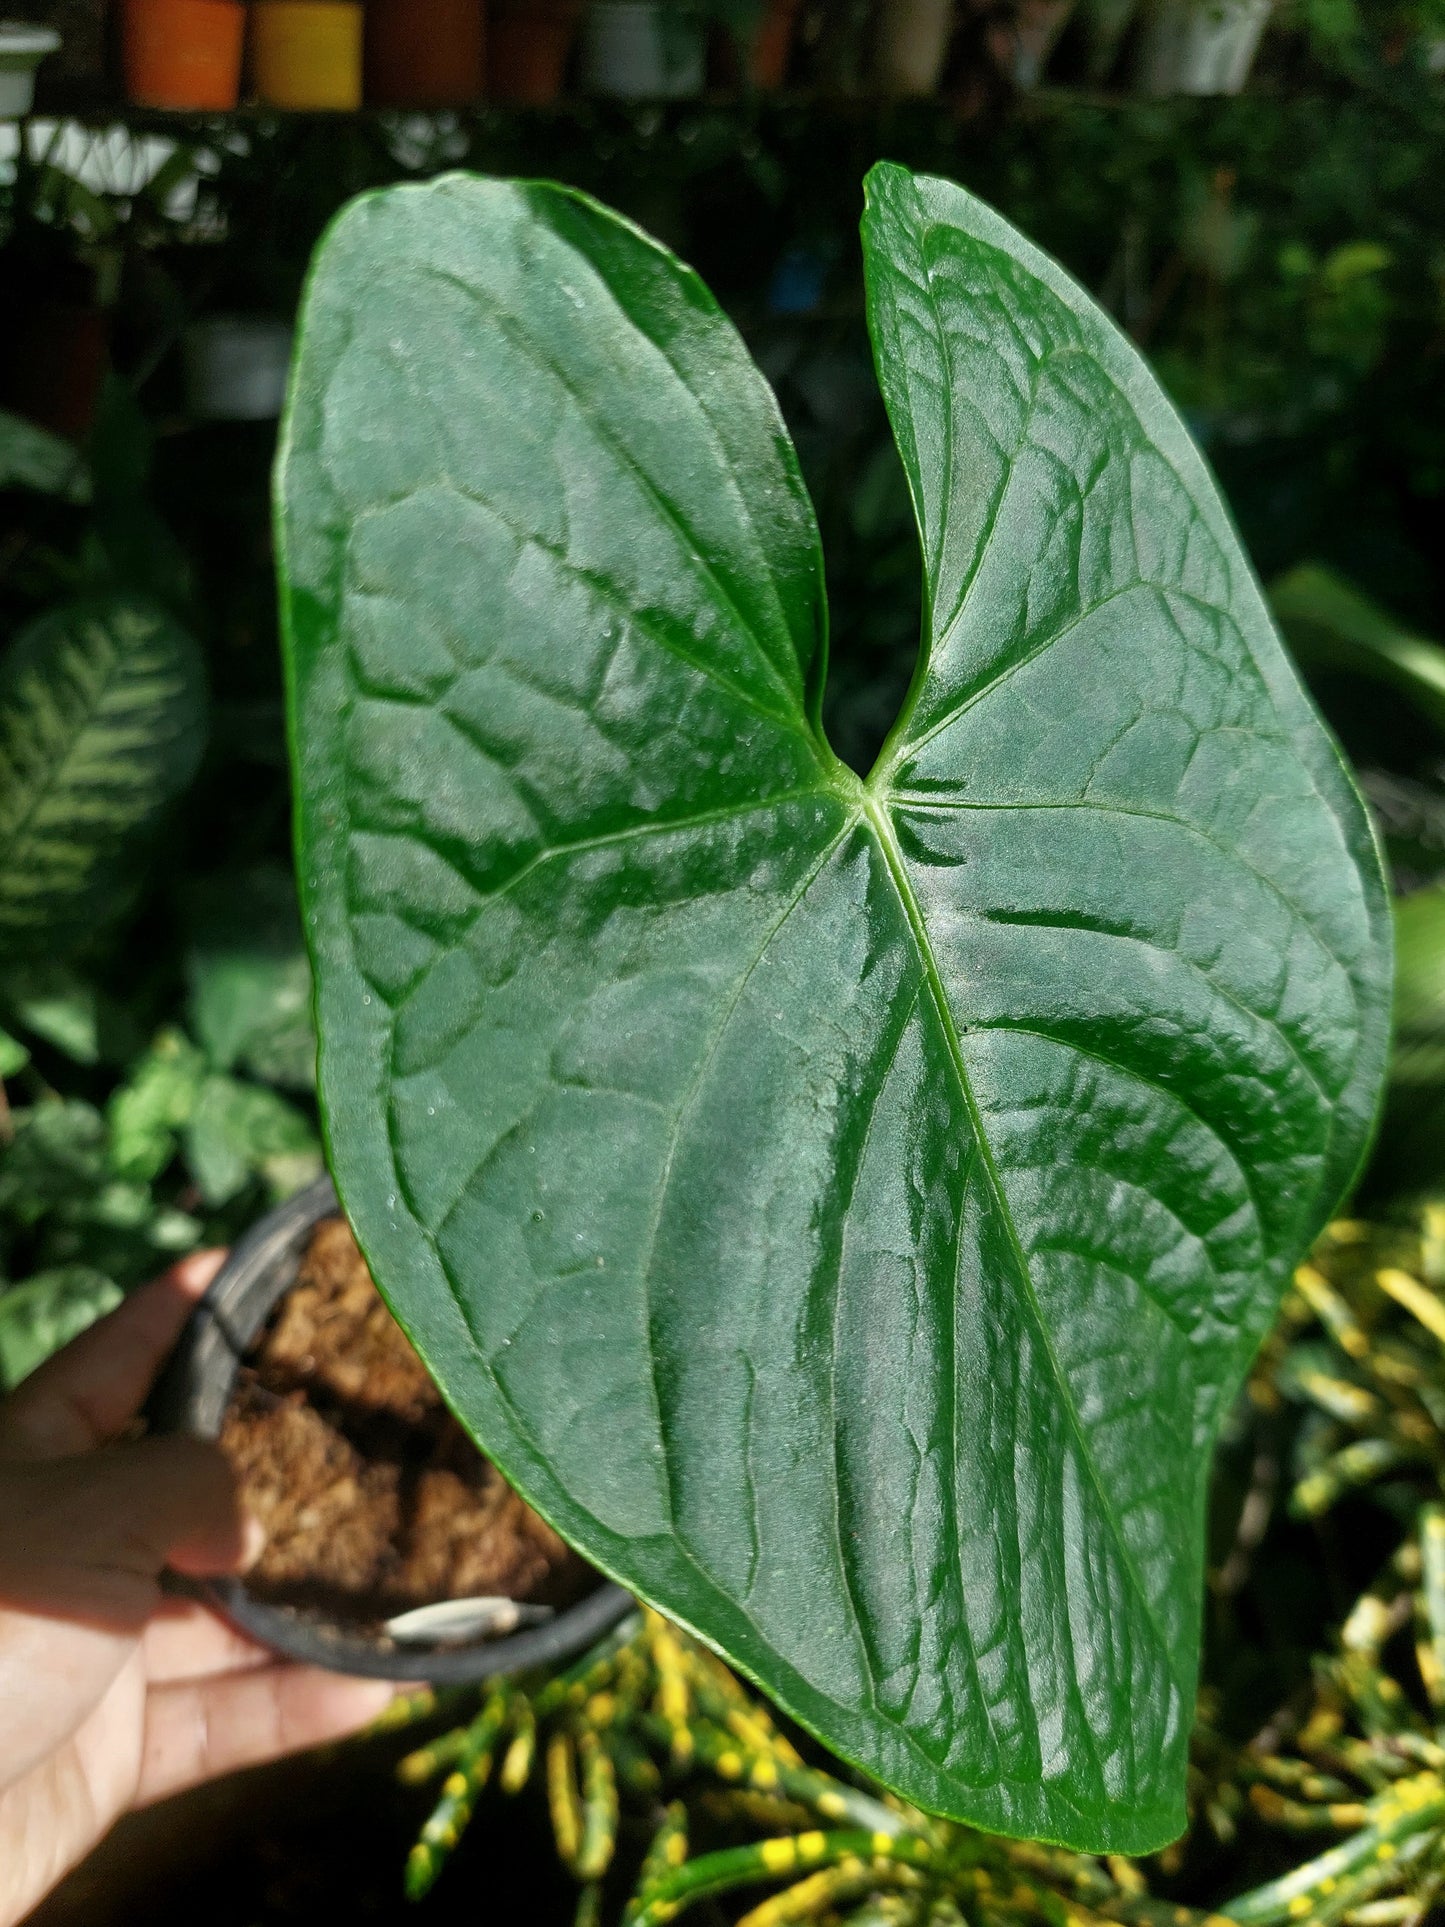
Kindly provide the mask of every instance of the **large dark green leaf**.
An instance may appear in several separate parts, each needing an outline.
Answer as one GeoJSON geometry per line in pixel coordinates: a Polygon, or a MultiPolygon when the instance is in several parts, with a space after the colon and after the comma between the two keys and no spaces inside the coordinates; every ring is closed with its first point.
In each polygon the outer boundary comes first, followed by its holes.
{"type": "Polygon", "coordinates": [[[157,817],[194,775],[204,740],[204,676],[196,644],[170,618],[146,604],[118,597],[72,604],[38,620],[16,640],[0,664],[0,952],[47,955],[83,940],[124,901],[138,847],[157,817]]]}
{"type": "Polygon", "coordinates": [[[827,1741],[927,1807],[1088,1847],[1150,1848],[1178,1832],[1197,1655],[1205,1476],[1214,1433],[1293,1264],[1355,1170],[1385,1054],[1389,919],[1360,801],[1286,662],[1207,471],[1137,355],[1055,266],[961,189],[882,167],[871,177],[865,246],[876,357],[922,526],[930,622],[907,711],[866,784],[834,759],[817,725],[826,621],[815,523],[770,392],[698,279],[626,223],[562,189],[455,178],[362,200],[332,230],[312,278],[278,485],[303,893],[318,980],[322,1090],[338,1183],[382,1286],[463,1419],[532,1501],[599,1564],[714,1642],[827,1741]]]}

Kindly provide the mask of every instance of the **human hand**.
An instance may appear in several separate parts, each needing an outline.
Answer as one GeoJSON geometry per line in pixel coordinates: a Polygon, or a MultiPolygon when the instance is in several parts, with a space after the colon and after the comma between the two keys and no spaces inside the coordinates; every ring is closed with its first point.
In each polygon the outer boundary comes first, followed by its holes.
{"type": "Polygon", "coordinates": [[[194,1575],[241,1571],[259,1551],[259,1530],[240,1508],[229,1466],[216,1446],[180,1436],[122,1442],[191,1309],[220,1265],[222,1253],[198,1253],[138,1292],[32,1374],[0,1407],[0,1927],[13,1927],[125,1811],[232,1770],[345,1735],[382,1711],[393,1687],[280,1663],[197,1604],[165,1597],[158,1582],[163,1568],[194,1575]]]}

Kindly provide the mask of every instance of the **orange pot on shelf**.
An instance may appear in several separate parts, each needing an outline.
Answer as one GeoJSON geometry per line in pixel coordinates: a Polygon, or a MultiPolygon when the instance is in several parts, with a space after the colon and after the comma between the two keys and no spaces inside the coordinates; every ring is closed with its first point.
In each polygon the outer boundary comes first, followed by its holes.
{"type": "Polygon", "coordinates": [[[581,0],[492,0],[490,19],[490,93],[496,99],[523,105],[547,105],[560,97],[581,11],[581,0]]]}
{"type": "Polygon", "coordinates": [[[227,111],[237,106],[246,12],[239,0],[126,0],[122,26],[123,65],[128,96],[138,105],[183,111],[227,111]]]}
{"type": "Polygon", "coordinates": [[[362,96],[362,7],[353,0],[261,0],[251,10],[251,72],[258,98],[265,104],[294,111],[351,111],[360,107],[362,96]]]}
{"type": "Polygon", "coordinates": [[[476,101],[482,92],[485,73],[485,32],[483,0],[369,0],[366,9],[365,70],[367,102],[373,105],[418,108],[461,107],[476,101]]]}

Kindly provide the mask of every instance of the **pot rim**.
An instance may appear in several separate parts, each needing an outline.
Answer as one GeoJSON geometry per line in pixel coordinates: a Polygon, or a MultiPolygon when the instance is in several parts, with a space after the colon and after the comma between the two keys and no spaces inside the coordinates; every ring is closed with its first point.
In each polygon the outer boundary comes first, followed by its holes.
{"type": "MultiPolygon", "coordinates": [[[[382,1635],[366,1633],[252,1598],[240,1577],[174,1581],[178,1589],[203,1599],[243,1633],[287,1657],[353,1675],[454,1686],[557,1664],[580,1654],[618,1624],[635,1603],[623,1588],[604,1578],[593,1591],[543,1625],[498,1638],[461,1645],[399,1646],[382,1635]]],[[[236,1244],[192,1314],[152,1396],[147,1412],[153,1429],[216,1438],[242,1361],[275,1305],[294,1282],[303,1251],[316,1224],[343,1212],[331,1179],[325,1175],[259,1220],[236,1244]]]]}

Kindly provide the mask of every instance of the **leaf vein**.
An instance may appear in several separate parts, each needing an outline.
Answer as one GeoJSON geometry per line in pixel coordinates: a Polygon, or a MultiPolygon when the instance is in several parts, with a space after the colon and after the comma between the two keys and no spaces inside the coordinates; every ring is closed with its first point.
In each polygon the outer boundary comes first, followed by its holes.
{"type": "Polygon", "coordinates": [[[761,665],[792,710],[800,726],[804,722],[797,692],[790,688],[773,656],[706,554],[701,538],[663,492],[647,470],[606,425],[596,407],[573,382],[562,364],[542,350],[532,335],[520,327],[504,305],[486,289],[431,263],[420,264],[422,273],[457,289],[488,312],[517,351],[553,379],[569,397],[596,439],[635,480],[663,518],[681,539],[685,552],[714,591],[720,604],[731,612],[741,632],[754,644],[761,665]]]}

